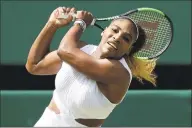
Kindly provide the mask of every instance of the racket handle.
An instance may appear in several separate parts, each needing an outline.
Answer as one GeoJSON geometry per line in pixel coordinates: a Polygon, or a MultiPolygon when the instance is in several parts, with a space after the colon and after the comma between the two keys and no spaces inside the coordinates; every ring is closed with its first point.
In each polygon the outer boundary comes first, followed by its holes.
{"type": "Polygon", "coordinates": [[[72,21],[75,21],[76,17],[76,14],[75,13],[71,13],[71,14],[67,15],[63,13],[61,13],[58,17],[58,19],[67,19],[69,16],[70,15],[74,18],[73,19],[72,21]]]}
{"type": "MultiPolygon", "coordinates": [[[[75,13],[71,13],[68,15],[67,15],[63,13],[61,13],[58,17],[58,19],[67,19],[69,16],[70,14],[73,18],[72,22],[73,20],[74,22],[76,18],[76,14],[75,13]]],[[[94,18],[91,23],[90,25],[93,26],[95,24],[96,20],[95,18],[94,18]]]]}
{"type": "Polygon", "coordinates": [[[94,17],[90,25],[92,26],[95,25],[96,19],[94,17]]]}

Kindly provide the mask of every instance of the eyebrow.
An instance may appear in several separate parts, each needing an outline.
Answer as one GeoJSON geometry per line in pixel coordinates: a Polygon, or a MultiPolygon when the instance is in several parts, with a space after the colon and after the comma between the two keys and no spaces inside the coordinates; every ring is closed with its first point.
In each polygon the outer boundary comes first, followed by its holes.
{"type": "MultiPolygon", "coordinates": [[[[132,35],[130,33],[126,32],[125,31],[125,35],[131,37],[131,41],[132,39],[132,35]]],[[[123,30],[117,25],[113,24],[112,26],[116,26],[118,29],[123,30]]]]}

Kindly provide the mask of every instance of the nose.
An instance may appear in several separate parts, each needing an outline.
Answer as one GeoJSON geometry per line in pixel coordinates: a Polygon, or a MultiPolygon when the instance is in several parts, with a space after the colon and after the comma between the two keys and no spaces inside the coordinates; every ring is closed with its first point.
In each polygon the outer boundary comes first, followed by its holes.
{"type": "Polygon", "coordinates": [[[113,36],[113,41],[114,41],[119,44],[120,42],[118,38],[113,36]]]}

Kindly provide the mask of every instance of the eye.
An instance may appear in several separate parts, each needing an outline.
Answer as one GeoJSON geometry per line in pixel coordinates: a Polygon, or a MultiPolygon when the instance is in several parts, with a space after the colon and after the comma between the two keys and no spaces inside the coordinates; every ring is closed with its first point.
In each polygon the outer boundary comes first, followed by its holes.
{"type": "Polygon", "coordinates": [[[123,39],[127,42],[129,42],[129,38],[127,37],[123,37],[123,39]]]}
{"type": "Polygon", "coordinates": [[[113,32],[118,33],[118,29],[114,28],[112,28],[113,32]]]}

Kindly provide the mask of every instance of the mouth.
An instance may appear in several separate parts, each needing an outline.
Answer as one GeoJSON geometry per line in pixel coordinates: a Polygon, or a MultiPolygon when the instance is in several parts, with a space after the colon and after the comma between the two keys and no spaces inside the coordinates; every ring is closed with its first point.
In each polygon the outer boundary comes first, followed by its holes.
{"type": "Polygon", "coordinates": [[[118,50],[116,46],[112,43],[111,42],[107,42],[108,44],[116,50],[118,50]]]}

